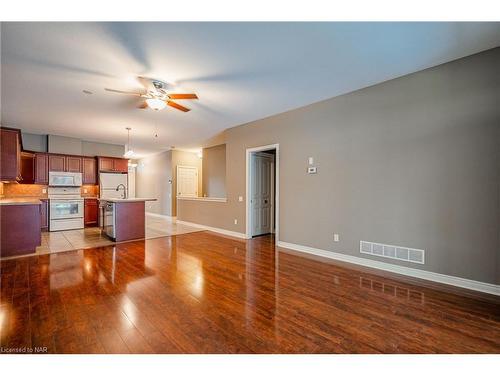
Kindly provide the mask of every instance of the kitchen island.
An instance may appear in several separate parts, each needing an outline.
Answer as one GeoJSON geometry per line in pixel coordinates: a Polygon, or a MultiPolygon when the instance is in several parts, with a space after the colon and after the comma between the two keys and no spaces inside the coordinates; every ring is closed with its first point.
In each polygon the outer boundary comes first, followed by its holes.
{"type": "Polygon", "coordinates": [[[0,257],[5,257],[31,254],[35,253],[36,249],[41,243],[41,206],[42,202],[37,198],[5,198],[0,200],[0,257]]]}
{"type": "Polygon", "coordinates": [[[157,199],[149,198],[99,198],[101,208],[103,211],[103,222],[101,224],[106,235],[116,242],[145,238],[145,201],[154,201],[157,199]]]}

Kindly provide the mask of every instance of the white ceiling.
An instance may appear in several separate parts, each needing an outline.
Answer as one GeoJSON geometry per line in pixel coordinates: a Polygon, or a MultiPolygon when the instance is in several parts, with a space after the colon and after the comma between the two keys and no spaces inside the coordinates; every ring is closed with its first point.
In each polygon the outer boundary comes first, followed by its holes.
{"type": "Polygon", "coordinates": [[[433,66],[500,45],[500,23],[3,23],[1,29],[1,121],[4,126],[18,127],[27,132],[78,137],[83,139],[120,144],[126,143],[126,126],[132,127],[133,147],[143,155],[167,149],[172,145],[182,148],[194,148],[224,129],[312,103],[433,66]],[[184,113],[168,107],[160,112],[136,109],[137,98],[104,92],[104,86],[127,91],[142,88],[136,79],[138,74],[176,83],[178,92],[196,92],[201,100],[180,102],[192,108],[192,112],[184,113]],[[82,94],[83,89],[92,90],[94,95],[82,94]]]}

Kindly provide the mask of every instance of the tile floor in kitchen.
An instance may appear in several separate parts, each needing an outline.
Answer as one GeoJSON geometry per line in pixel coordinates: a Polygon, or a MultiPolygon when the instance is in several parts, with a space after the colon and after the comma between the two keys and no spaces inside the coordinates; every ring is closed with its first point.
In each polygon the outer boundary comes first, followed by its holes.
{"type": "MultiPolygon", "coordinates": [[[[109,245],[114,243],[97,227],[88,227],[90,228],[52,232],[42,232],[41,246],[37,247],[37,254],[44,254],[79,249],[109,245]]],[[[146,239],[201,231],[202,229],[183,224],[177,224],[175,219],[171,218],[146,215],[146,239]]]]}

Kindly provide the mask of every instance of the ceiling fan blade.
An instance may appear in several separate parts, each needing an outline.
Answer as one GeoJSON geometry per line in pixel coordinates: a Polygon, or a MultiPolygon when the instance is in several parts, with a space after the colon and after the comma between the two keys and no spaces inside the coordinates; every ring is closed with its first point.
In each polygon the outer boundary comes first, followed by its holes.
{"type": "Polygon", "coordinates": [[[144,101],[144,102],[137,106],[137,108],[141,109],[145,109],[148,108],[148,104],[144,101]]]}
{"type": "Polygon", "coordinates": [[[171,107],[175,108],[184,112],[186,112],[190,111],[190,109],[176,103],[172,101],[168,100],[167,101],[167,105],[171,106],[171,107]]]}
{"type": "Polygon", "coordinates": [[[193,93],[189,94],[167,94],[170,99],[198,99],[197,95],[193,93]]]}
{"type": "Polygon", "coordinates": [[[144,94],[138,93],[130,92],[118,90],[107,88],[105,88],[106,91],[118,93],[124,94],[138,96],[140,97],[144,94]]]}

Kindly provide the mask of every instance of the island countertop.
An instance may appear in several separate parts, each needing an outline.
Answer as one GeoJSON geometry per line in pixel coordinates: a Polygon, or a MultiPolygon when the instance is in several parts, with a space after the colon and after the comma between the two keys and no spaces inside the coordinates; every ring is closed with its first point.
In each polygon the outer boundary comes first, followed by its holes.
{"type": "Polygon", "coordinates": [[[158,199],[154,198],[107,198],[96,198],[100,201],[105,201],[115,203],[121,203],[140,202],[151,201],[155,201],[158,199]]]}
{"type": "Polygon", "coordinates": [[[18,198],[1,198],[0,201],[0,205],[39,205],[42,203],[40,199],[41,198],[25,197],[20,197],[18,198]]]}

